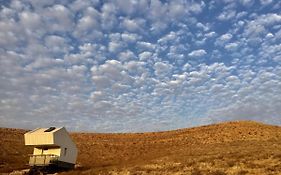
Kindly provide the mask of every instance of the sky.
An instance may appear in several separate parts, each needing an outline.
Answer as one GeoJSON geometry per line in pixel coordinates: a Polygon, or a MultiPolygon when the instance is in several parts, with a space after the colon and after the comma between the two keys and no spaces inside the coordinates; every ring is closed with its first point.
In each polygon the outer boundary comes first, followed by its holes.
{"type": "Polygon", "coordinates": [[[63,126],[72,131],[107,132],[137,132],[160,131],[191,127],[232,120],[252,120],[281,126],[281,0],[217,0],[195,1],[174,0],[170,1],[148,0],[115,0],[109,1],[87,0],[50,0],[46,1],[32,0],[0,0],[0,127],[27,128],[32,129],[38,127],[63,126]]]}

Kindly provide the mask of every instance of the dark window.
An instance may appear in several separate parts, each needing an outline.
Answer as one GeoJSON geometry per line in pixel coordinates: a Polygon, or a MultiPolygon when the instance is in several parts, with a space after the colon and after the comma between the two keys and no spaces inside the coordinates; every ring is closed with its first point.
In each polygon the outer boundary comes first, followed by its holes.
{"type": "Polygon", "coordinates": [[[46,130],[43,132],[50,132],[56,129],[55,127],[51,127],[46,130]]]}
{"type": "Polygon", "coordinates": [[[67,148],[64,148],[64,156],[66,156],[67,148]]]}

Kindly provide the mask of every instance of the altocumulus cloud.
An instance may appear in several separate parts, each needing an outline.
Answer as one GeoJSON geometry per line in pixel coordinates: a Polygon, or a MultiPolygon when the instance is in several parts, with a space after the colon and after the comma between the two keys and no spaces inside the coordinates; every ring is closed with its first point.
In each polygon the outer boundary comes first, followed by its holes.
{"type": "Polygon", "coordinates": [[[281,19],[281,2],[269,0],[243,1],[191,1],[179,0],[170,2],[154,0],[105,1],[75,0],[71,1],[63,0],[53,1],[13,0],[0,3],[0,127],[34,128],[42,126],[63,125],[72,130],[81,131],[112,132],[134,132],[167,130],[230,120],[254,120],[274,124],[281,124],[281,19]]]}

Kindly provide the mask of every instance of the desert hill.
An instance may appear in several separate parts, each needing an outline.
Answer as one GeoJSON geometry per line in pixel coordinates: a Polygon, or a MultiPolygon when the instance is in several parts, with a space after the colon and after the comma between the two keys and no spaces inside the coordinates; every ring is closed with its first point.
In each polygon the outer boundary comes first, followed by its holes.
{"type": "MultiPolygon", "coordinates": [[[[166,174],[212,174],[216,175],[231,174],[281,174],[281,127],[268,125],[250,121],[241,121],[237,122],[229,122],[199,127],[162,132],[114,134],[84,133],[72,133],[71,135],[79,148],[78,166],[75,170],[60,174],[166,174]]],[[[23,135],[26,131],[25,130],[0,128],[0,173],[10,172],[13,170],[27,168],[28,154],[32,153],[32,149],[24,147],[23,135]]]]}

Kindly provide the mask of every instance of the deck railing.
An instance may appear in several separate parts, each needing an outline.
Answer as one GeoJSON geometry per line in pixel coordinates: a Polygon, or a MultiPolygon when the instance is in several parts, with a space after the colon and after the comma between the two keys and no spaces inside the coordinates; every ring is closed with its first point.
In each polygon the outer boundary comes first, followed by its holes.
{"type": "Polygon", "coordinates": [[[39,166],[43,166],[51,164],[58,160],[59,156],[51,154],[43,154],[41,155],[29,155],[30,157],[29,161],[29,165],[33,166],[35,165],[39,166]]]}

